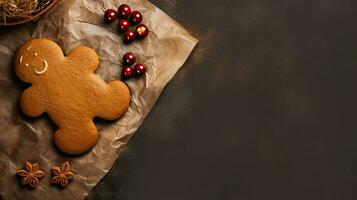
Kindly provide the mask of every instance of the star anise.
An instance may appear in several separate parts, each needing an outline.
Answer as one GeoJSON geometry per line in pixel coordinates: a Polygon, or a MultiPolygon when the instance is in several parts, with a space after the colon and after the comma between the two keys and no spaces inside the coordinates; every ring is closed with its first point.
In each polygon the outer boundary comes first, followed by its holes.
{"type": "Polygon", "coordinates": [[[55,184],[59,184],[60,186],[65,187],[68,185],[69,181],[73,179],[74,178],[74,174],[71,170],[71,168],[69,162],[65,161],[61,166],[62,167],[56,166],[52,168],[52,172],[54,176],[52,177],[51,182],[55,184]]]}
{"type": "Polygon", "coordinates": [[[40,171],[38,164],[36,163],[32,163],[32,164],[26,161],[24,164],[24,168],[23,169],[19,169],[18,168],[17,173],[21,178],[21,184],[24,185],[28,185],[33,188],[37,187],[39,184],[39,179],[41,179],[45,174],[41,169],[40,171]]]}

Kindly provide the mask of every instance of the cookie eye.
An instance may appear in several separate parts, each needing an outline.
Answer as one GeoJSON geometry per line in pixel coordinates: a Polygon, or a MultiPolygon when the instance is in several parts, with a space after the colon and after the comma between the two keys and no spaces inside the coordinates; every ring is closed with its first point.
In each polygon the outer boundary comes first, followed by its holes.
{"type": "Polygon", "coordinates": [[[24,65],[27,67],[30,65],[27,63],[24,65]]]}
{"type": "Polygon", "coordinates": [[[34,57],[37,57],[38,55],[38,53],[34,53],[34,57]]]}

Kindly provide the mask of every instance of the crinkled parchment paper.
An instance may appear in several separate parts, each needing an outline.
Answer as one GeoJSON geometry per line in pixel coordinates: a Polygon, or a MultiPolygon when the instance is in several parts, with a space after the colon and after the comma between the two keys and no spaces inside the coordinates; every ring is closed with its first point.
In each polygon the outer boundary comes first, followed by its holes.
{"type": "Polygon", "coordinates": [[[135,0],[131,1],[117,0],[68,0],[60,1],[54,9],[41,18],[38,23],[25,25],[9,29],[0,29],[0,195],[6,199],[83,199],[87,194],[103,177],[110,169],[125,145],[143,121],[159,96],[164,87],[184,63],[197,42],[192,36],[179,25],[160,10],[146,0],[135,0]],[[53,134],[56,127],[47,116],[32,119],[23,115],[19,108],[18,101],[19,95],[27,86],[17,79],[14,74],[13,65],[14,55],[18,47],[28,39],[38,37],[49,38],[57,42],[63,49],[65,53],[80,45],[86,45],[95,49],[100,57],[100,67],[96,72],[106,81],[120,79],[121,57],[127,51],[135,52],[138,56],[138,62],[144,62],[148,67],[147,75],[139,79],[133,79],[126,81],[132,94],[132,101],[128,111],[119,121],[109,122],[101,120],[96,120],[97,127],[100,132],[100,138],[96,146],[87,154],[77,157],[69,157],[59,152],[53,144],[53,134]],[[102,17],[106,8],[116,8],[123,3],[127,3],[134,9],[143,12],[144,22],[151,31],[147,38],[129,45],[123,45],[121,37],[116,33],[115,22],[112,27],[103,24],[102,17]],[[16,174],[16,169],[22,166],[26,160],[33,162],[37,162],[46,173],[38,188],[30,189],[20,186],[16,174]],[[64,190],[50,185],[51,167],[67,160],[70,162],[76,173],[76,179],[64,190]]]}

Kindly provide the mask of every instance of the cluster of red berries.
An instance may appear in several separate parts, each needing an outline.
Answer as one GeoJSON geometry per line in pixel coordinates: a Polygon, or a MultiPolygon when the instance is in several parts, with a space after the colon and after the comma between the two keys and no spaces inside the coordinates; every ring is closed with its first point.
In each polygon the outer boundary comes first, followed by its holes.
{"type": "Polygon", "coordinates": [[[134,65],[134,69],[133,70],[132,65],[135,63],[136,59],[133,53],[129,52],[128,52],[124,54],[123,59],[123,64],[122,75],[123,79],[127,79],[132,77],[133,76],[139,77],[145,74],[146,72],[146,68],[144,64],[138,63],[134,65]]]}
{"type": "Polygon", "coordinates": [[[106,23],[110,23],[118,19],[118,30],[120,33],[124,33],[124,42],[129,43],[133,42],[136,39],[141,39],[145,37],[149,34],[149,29],[143,24],[139,24],[141,23],[143,18],[142,14],[138,11],[131,11],[131,9],[127,4],[123,4],[119,6],[118,11],[117,11],[113,9],[107,9],[105,12],[104,19],[106,23]],[[130,26],[137,26],[132,28],[135,30],[130,29],[130,26]]]}

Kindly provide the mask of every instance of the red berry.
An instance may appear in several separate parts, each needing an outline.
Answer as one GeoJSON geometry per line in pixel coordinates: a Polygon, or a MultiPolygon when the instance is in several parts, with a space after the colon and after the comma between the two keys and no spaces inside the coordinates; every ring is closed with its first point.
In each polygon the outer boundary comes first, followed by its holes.
{"type": "Polygon", "coordinates": [[[132,70],[131,66],[126,66],[122,68],[122,77],[125,79],[127,79],[133,76],[133,68],[132,70]]]}
{"type": "Polygon", "coordinates": [[[127,30],[124,34],[124,42],[129,43],[135,40],[135,35],[134,31],[130,30],[127,30]]]}
{"type": "Polygon", "coordinates": [[[146,73],[146,69],[145,65],[144,65],[140,63],[136,64],[134,67],[134,71],[136,76],[141,76],[145,74],[146,73]]]}
{"type": "Polygon", "coordinates": [[[125,53],[123,57],[123,61],[124,65],[133,65],[131,64],[135,63],[136,58],[135,57],[133,53],[129,52],[125,53]]]}
{"type": "Polygon", "coordinates": [[[122,33],[128,30],[130,26],[130,24],[128,20],[124,19],[120,19],[118,22],[118,31],[122,33]]]}
{"type": "Polygon", "coordinates": [[[119,18],[126,18],[130,16],[131,12],[131,8],[126,4],[123,4],[119,6],[118,10],[118,14],[119,18]]]}
{"type": "Polygon", "coordinates": [[[105,22],[108,23],[113,22],[117,17],[117,12],[113,9],[108,9],[105,11],[104,18],[105,22]]]}
{"type": "Polygon", "coordinates": [[[142,14],[138,11],[133,11],[130,16],[130,22],[133,24],[138,24],[142,22],[142,14]]]}
{"type": "Polygon", "coordinates": [[[149,33],[149,29],[143,24],[140,24],[136,27],[135,32],[135,33],[138,38],[142,38],[146,37],[149,33]]]}

